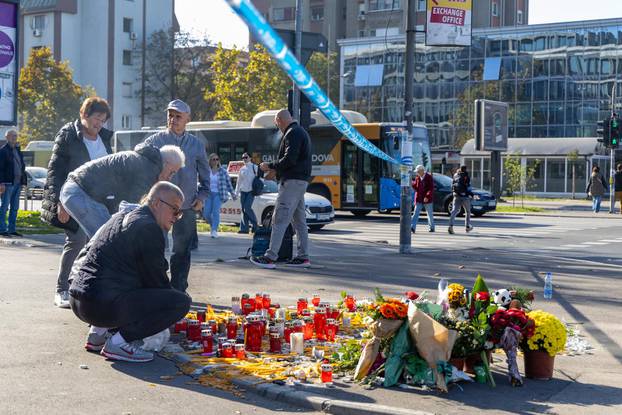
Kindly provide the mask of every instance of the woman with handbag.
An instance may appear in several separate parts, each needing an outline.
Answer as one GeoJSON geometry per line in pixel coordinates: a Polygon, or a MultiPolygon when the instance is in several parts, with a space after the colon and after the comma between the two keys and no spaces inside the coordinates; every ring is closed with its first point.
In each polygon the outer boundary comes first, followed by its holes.
{"type": "Polygon", "coordinates": [[[61,189],[66,180],[69,173],[89,161],[112,154],[111,141],[113,132],[102,127],[111,116],[111,110],[106,100],[98,97],[89,97],[82,103],[78,119],[63,126],[55,137],[51,158],[49,163],[42,207],[42,219],[49,224],[63,229],[66,235],[64,247],[61,255],[54,304],[60,308],[69,308],[68,279],[73,263],[81,250],[87,242],[87,235],[63,207],[59,199],[61,189]]]}
{"type": "Polygon", "coordinates": [[[238,199],[231,183],[230,177],[226,169],[221,166],[219,157],[216,153],[209,154],[209,170],[210,174],[209,181],[209,195],[206,199],[203,211],[203,217],[211,225],[211,238],[218,238],[218,228],[220,221],[220,211],[221,205],[229,199],[230,194],[234,201],[238,199]]]}
{"type": "Polygon", "coordinates": [[[593,204],[592,208],[594,213],[599,213],[600,209],[601,201],[604,194],[608,191],[608,187],[605,179],[600,172],[600,168],[597,166],[593,166],[592,173],[588,181],[588,184],[586,190],[588,197],[592,197],[593,204]]]}
{"type": "Polygon", "coordinates": [[[240,196],[240,201],[242,213],[241,214],[240,228],[238,232],[240,234],[248,234],[249,230],[254,231],[257,226],[257,219],[252,207],[255,195],[253,188],[253,183],[256,177],[259,177],[258,173],[261,173],[257,165],[253,163],[248,153],[244,153],[242,159],[244,162],[244,166],[240,169],[235,191],[236,195],[240,196]]]}

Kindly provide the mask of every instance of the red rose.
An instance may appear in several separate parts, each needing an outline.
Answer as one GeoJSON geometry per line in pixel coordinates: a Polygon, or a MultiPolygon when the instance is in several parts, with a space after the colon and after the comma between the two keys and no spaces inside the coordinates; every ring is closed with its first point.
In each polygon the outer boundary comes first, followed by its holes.
{"type": "Polygon", "coordinates": [[[405,293],[405,294],[408,299],[412,301],[413,301],[420,297],[419,296],[416,292],[412,291],[409,291],[405,293]]]}
{"type": "Polygon", "coordinates": [[[488,301],[490,300],[490,296],[489,292],[478,292],[477,294],[476,292],[476,297],[475,297],[477,301],[488,301]]]}

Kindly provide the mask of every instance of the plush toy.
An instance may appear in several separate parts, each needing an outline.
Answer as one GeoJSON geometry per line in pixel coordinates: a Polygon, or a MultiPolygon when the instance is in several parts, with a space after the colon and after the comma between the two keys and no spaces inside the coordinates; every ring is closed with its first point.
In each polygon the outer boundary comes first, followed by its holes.
{"type": "Polygon", "coordinates": [[[501,307],[507,308],[509,305],[512,299],[511,295],[509,290],[505,289],[501,289],[496,291],[493,293],[493,299],[494,303],[501,307]]]}

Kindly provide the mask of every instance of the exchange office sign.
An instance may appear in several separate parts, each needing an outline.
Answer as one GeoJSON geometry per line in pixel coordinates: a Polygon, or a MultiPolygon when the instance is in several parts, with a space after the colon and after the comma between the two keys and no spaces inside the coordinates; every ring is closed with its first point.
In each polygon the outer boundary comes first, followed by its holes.
{"type": "Polygon", "coordinates": [[[471,36],[472,0],[427,0],[426,44],[429,46],[471,46],[471,36]]]}
{"type": "Polygon", "coordinates": [[[18,50],[16,41],[17,37],[17,19],[18,3],[14,1],[0,0],[0,125],[16,125],[17,105],[17,81],[18,71],[17,52],[18,50]]]}

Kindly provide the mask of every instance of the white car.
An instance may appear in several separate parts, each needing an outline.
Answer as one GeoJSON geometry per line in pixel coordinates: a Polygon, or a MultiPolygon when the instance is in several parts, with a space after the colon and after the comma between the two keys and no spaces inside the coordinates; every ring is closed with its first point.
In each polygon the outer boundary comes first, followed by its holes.
{"type": "MultiPolygon", "coordinates": [[[[319,230],[327,224],[332,223],[335,215],[334,210],[330,201],[322,196],[307,192],[305,194],[305,203],[307,224],[311,230],[319,230]]],[[[265,182],[262,194],[255,197],[253,204],[253,210],[259,222],[263,224],[266,220],[271,221],[278,193],[278,184],[274,181],[261,179],[265,182]]],[[[241,217],[241,211],[240,198],[236,200],[229,200],[221,206],[221,222],[226,222],[239,224],[241,217]]],[[[231,177],[234,188],[237,176],[231,174],[231,177]]]]}

